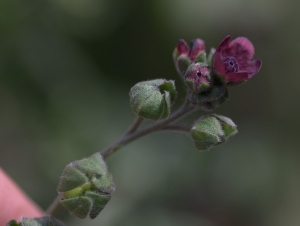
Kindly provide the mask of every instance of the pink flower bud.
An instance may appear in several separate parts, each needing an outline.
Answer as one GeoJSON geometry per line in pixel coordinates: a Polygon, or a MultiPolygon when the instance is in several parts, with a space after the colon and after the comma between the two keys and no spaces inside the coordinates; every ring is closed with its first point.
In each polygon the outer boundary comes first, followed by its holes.
{"type": "Polygon", "coordinates": [[[191,64],[187,71],[185,75],[185,81],[189,88],[195,93],[200,93],[204,92],[208,90],[210,86],[210,68],[206,65],[202,63],[197,63],[195,64],[191,64]]]}
{"type": "Polygon", "coordinates": [[[182,38],[178,43],[174,51],[173,52],[173,57],[175,66],[179,74],[184,77],[186,71],[190,65],[191,63],[202,62],[204,63],[206,61],[206,57],[204,41],[200,39],[196,39],[192,41],[191,42],[189,46],[188,45],[182,38]]]}

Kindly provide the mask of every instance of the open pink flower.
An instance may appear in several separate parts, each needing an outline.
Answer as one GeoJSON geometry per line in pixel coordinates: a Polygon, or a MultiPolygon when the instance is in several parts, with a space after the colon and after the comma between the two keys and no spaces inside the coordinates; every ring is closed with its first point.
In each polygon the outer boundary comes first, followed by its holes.
{"type": "Polygon", "coordinates": [[[216,50],[213,60],[214,73],[222,75],[226,78],[226,83],[230,85],[238,84],[247,80],[255,75],[260,69],[262,64],[262,60],[252,60],[254,53],[254,47],[252,43],[248,39],[244,37],[239,37],[230,42],[231,37],[227,36],[220,44],[216,50]]]}

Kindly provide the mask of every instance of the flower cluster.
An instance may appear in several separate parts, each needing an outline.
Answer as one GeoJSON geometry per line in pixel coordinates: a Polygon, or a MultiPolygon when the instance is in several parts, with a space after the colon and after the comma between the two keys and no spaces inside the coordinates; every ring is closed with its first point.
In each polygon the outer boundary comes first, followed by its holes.
{"type": "Polygon", "coordinates": [[[229,99],[227,87],[240,84],[246,81],[255,75],[260,69],[262,64],[262,60],[252,60],[254,53],[254,46],[246,37],[239,37],[231,41],[230,42],[231,37],[227,36],[220,44],[216,50],[213,48],[207,58],[206,55],[204,41],[200,39],[193,40],[189,47],[183,39],[179,41],[173,53],[173,57],[176,68],[179,74],[184,80],[190,91],[190,99],[193,104],[200,107],[205,110],[213,110],[225,101],[229,99]]]}

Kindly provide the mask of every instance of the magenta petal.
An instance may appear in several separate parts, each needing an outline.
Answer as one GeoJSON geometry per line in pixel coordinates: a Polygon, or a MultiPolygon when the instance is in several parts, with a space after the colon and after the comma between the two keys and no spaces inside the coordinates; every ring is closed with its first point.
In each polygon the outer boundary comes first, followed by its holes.
{"type": "Polygon", "coordinates": [[[256,73],[258,73],[262,65],[262,61],[260,60],[254,60],[249,62],[248,62],[247,66],[247,70],[245,70],[248,74],[249,78],[253,77],[256,73]]]}
{"type": "Polygon", "coordinates": [[[225,74],[225,79],[226,77],[227,82],[239,83],[240,82],[246,81],[248,78],[248,74],[246,73],[227,73],[229,74],[225,74]]]}
{"type": "Polygon", "coordinates": [[[222,53],[220,54],[222,55],[223,50],[224,50],[228,47],[231,37],[230,35],[229,35],[225,37],[220,44],[216,50],[216,52],[222,53]]]}
{"type": "Polygon", "coordinates": [[[225,66],[221,58],[221,55],[217,52],[215,52],[213,59],[213,66],[216,73],[220,74],[224,74],[226,73],[225,68],[225,66]]]}
{"type": "Polygon", "coordinates": [[[247,38],[243,37],[239,37],[230,42],[230,43],[227,50],[224,51],[226,51],[226,55],[229,55],[235,57],[240,63],[246,62],[252,59],[254,55],[254,47],[253,45],[247,38]]]}
{"type": "Polygon", "coordinates": [[[192,41],[190,45],[190,51],[189,56],[191,61],[194,61],[200,52],[205,50],[205,45],[203,40],[199,39],[196,39],[192,41]]]}
{"type": "Polygon", "coordinates": [[[189,48],[186,42],[182,39],[180,39],[177,45],[177,50],[179,55],[183,54],[188,55],[189,53],[189,48]]]}

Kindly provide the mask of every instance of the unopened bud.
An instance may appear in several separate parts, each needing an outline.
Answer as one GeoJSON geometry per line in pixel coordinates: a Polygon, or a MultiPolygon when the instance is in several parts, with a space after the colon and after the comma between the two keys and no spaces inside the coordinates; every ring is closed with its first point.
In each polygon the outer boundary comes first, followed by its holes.
{"type": "Polygon", "coordinates": [[[194,39],[196,40],[192,40],[190,44],[190,51],[189,56],[192,62],[193,61],[198,62],[203,62],[204,64],[206,55],[205,52],[205,45],[203,40],[199,39],[194,39]]]}
{"type": "Polygon", "coordinates": [[[187,69],[191,63],[191,61],[189,57],[189,54],[190,50],[186,42],[182,39],[180,39],[176,47],[173,52],[173,58],[175,66],[176,69],[180,76],[181,75],[183,77],[187,69]]]}
{"type": "Polygon", "coordinates": [[[210,70],[208,66],[206,64],[202,63],[198,63],[194,64],[191,64],[187,71],[185,75],[185,81],[189,88],[195,93],[202,93],[206,91],[210,88],[210,70]]]}
{"type": "Polygon", "coordinates": [[[171,104],[174,102],[176,95],[176,90],[174,81],[170,80],[160,79],[156,79],[154,80],[146,81],[138,83],[132,87],[129,94],[130,96],[130,101],[133,111],[138,115],[143,118],[154,120],[162,119],[167,117],[170,113],[171,104]]]}
{"type": "Polygon", "coordinates": [[[113,191],[115,190],[115,186],[112,180],[112,177],[108,171],[107,167],[99,152],[87,158],[73,162],[66,166],[62,174],[58,188],[58,192],[62,194],[63,198],[59,201],[69,212],[82,219],[88,216],[93,219],[98,215],[110,199],[113,191]]]}
{"type": "Polygon", "coordinates": [[[226,141],[230,137],[236,134],[237,130],[236,126],[231,119],[224,116],[221,116],[214,114],[206,116],[199,119],[194,125],[191,130],[191,134],[195,144],[196,148],[201,151],[206,151],[213,147],[226,141]]]}
{"type": "Polygon", "coordinates": [[[191,63],[200,62],[206,62],[206,57],[204,41],[200,39],[196,39],[192,41],[191,42],[189,47],[185,41],[181,39],[178,43],[176,47],[173,52],[173,58],[176,69],[179,74],[183,77],[191,63]]]}

